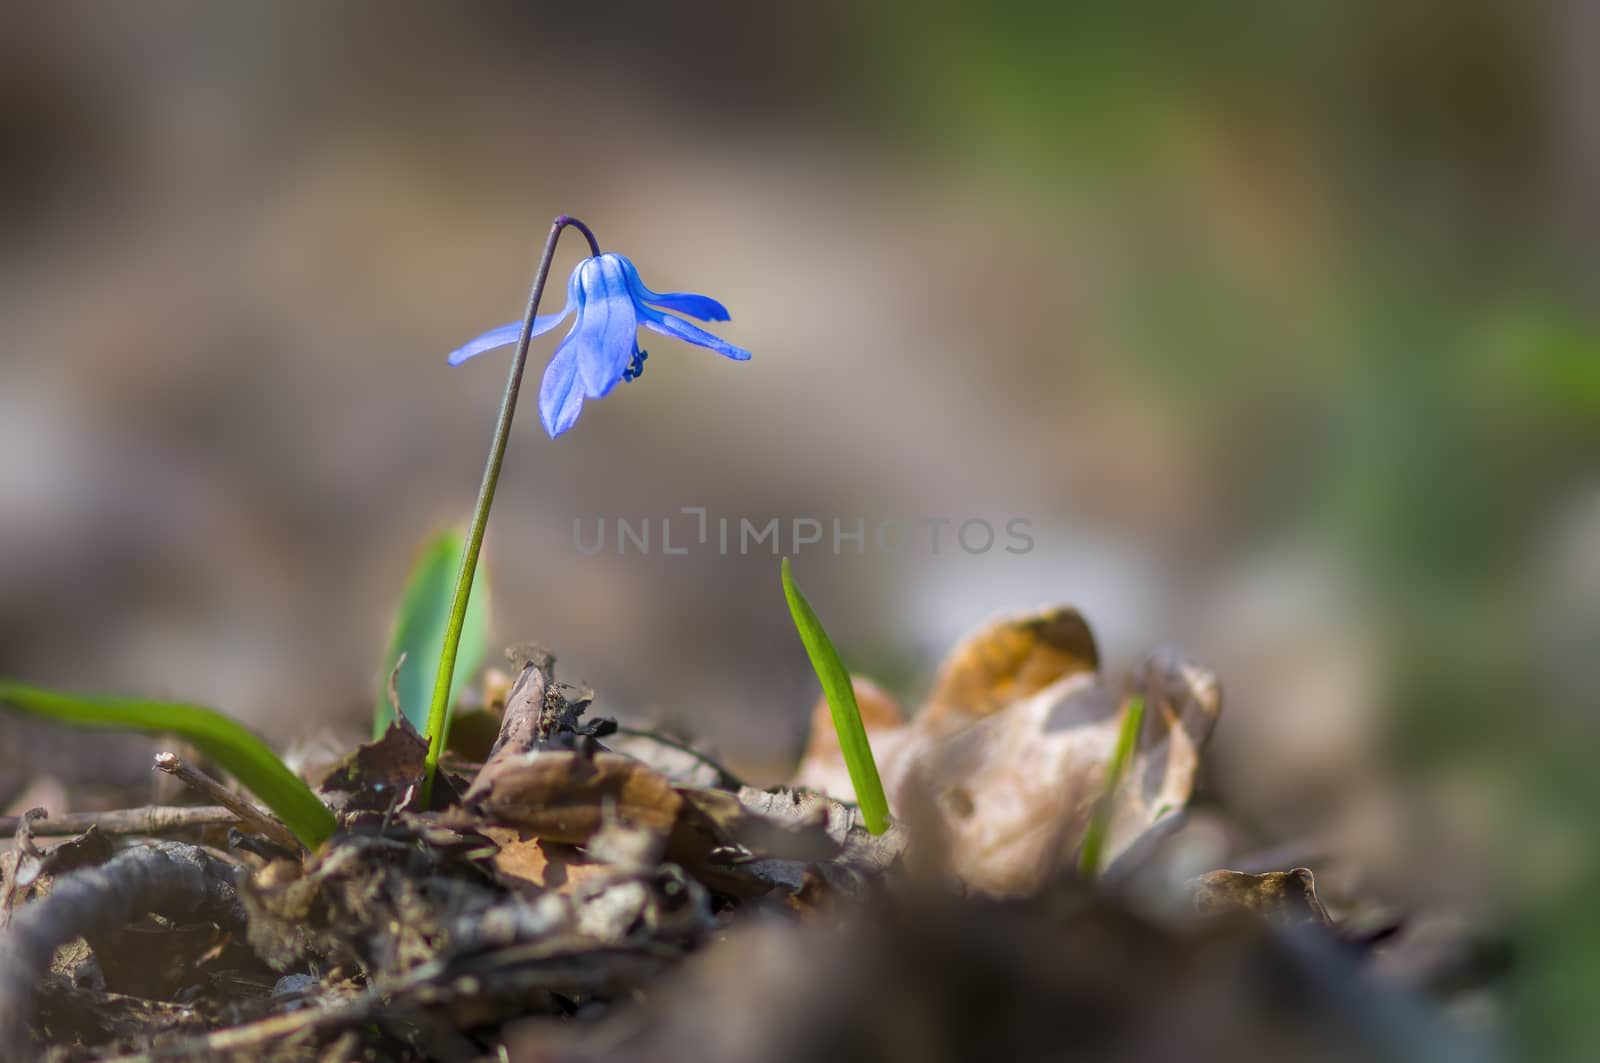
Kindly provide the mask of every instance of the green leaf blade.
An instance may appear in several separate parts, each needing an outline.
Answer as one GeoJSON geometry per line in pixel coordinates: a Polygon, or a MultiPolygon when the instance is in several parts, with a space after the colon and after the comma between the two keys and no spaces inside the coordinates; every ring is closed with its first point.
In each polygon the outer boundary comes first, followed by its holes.
{"type": "Polygon", "coordinates": [[[174,734],[191,744],[230,773],[286,824],[308,849],[316,849],[338,826],[330,810],[319,800],[306,783],[288,769],[266,743],[244,726],[211,708],[130,698],[73,695],[0,679],[0,700],[33,715],[77,726],[141,731],[152,734],[174,734]]]}
{"type": "Polygon", "coordinates": [[[786,600],[795,626],[822,687],[863,819],[870,833],[881,834],[887,828],[889,815],[888,805],[855,697],[849,674],[816,614],[793,580],[790,563],[786,556],[781,563],[781,575],[786,600]]]}
{"type": "MultiPolygon", "coordinates": [[[[387,693],[387,683],[403,653],[405,657],[394,680],[403,714],[419,733],[426,733],[430,704],[447,628],[465,540],[459,532],[446,531],[431,539],[413,564],[393,626],[381,674],[381,682],[374,709],[374,737],[381,737],[395,717],[387,693]]],[[[488,601],[481,567],[474,580],[452,677],[452,699],[470,681],[487,656],[488,601]]]]}

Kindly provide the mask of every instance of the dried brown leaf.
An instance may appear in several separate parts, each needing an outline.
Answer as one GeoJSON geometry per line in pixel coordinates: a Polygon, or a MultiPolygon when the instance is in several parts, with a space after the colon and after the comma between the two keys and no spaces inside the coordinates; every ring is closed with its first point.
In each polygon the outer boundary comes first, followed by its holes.
{"type": "Polygon", "coordinates": [[[320,788],[323,795],[342,803],[343,810],[387,811],[406,790],[421,779],[427,748],[427,742],[402,716],[376,741],[361,745],[325,776],[320,788]]]}
{"type": "Polygon", "coordinates": [[[545,750],[511,756],[498,755],[480,773],[465,799],[491,823],[524,828],[546,840],[584,844],[603,824],[607,805],[627,824],[665,834],[672,830],[683,801],[666,777],[633,758],[603,751],[588,755],[577,751],[545,750]]]}
{"type": "Polygon", "coordinates": [[[1228,870],[1218,870],[1198,876],[1189,883],[1196,911],[1203,915],[1216,915],[1233,912],[1248,912],[1281,924],[1329,926],[1332,922],[1316,893],[1313,873],[1305,867],[1257,875],[1228,870]]]}
{"type": "Polygon", "coordinates": [[[921,789],[930,799],[949,871],[974,889],[1003,896],[1033,892],[1079,844],[1103,791],[1120,724],[1120,708],[1115,697],[1089,674],[1070,677],[957,733],[920,739],[914,755],[914,768],[900,774],[890,790],[892,807],[908,808],[917,802],[916,790],[921,789]]]}
{"type": "Polygon", "coordinates": [[[578,847],[540,838],[533,832],[515,827],[485,826],[480,831],[500,848],[491,861],[496,874],[509,888],[530,896],[552,891],[568,893],[584,883],[612,873],[608,865],[591,859],[578,847]]]}

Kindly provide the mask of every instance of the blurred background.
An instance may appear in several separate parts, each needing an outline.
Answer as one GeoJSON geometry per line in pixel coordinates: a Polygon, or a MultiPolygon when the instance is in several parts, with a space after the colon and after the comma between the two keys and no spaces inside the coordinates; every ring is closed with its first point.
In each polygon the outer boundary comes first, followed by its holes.
{"type": "MultiPolygon", "coordinates": [[[[761,781],[780,780],[799,753],[815,686],[787,616],[770,552],[580,553],[572,531],[706,507],[712,520],[819,519],[825,541],[796,553],[796,574],[849,661],[915,702],[950,643],[994,612],[1065,600],[1085,611],[1115,677],[1152,646],[1171,641],[1218,668],[1228,695],[1206,786],[1248,814],[1260,840],[1311,837],[1358,855],[1365,881],[1398,904],[1444,903],[1517,939],[1511,1040],[1543,1058],[1589,1058],[1600,1041],[1600,852],[1593,843],[1600,625],[1600,5],[1313,3],[1219,0],[1205,5],[905,4],[7,5],[0,90],[0,673],[72,688],[181,698],[226,708],[280,744],[351,741],[366,731],[391,612],[419,544],[470,513],[509,354],[446,368],[444,352],[519,313],[550,217],[571,212],[636,263],[650,287],[711,293],[734,312],[718,334],[755,352],[744,366],[651,334],[646,377],[587,407],[576,430],[552,443],[528,403],[516,430],[488,542],[495,644],[537,641],[557,652],[561,677],[594,685],[600,711],[687,728],[761,781]],[[932,549],[833,550],[831,521],[1007,520],[1029,520],[1031,551],[932,549]]],[[[145,778],[147,743],[59,731],[0,719],[0,800],[46,773],[72,787],[145,778]]],[[[581,257],[574,237],[559,251],[557,279],[581,257]]]]}

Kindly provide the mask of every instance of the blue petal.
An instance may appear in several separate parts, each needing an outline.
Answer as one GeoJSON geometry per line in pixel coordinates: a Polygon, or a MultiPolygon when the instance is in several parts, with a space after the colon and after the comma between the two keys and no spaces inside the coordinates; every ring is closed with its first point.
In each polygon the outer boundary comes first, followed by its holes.
{"type": "Polygon", "coordinates": [[[681,319],[642,306],[640,313],[643,325],[659,333],[710,349],[730,359],[742,361],[750,359],[751,351],[733,345],[681,319]]]}
{"type": "MultiPolygon", "coordinates": [[[[498,327],[482,334],[450,353],[447,360],[449,365],[456,366],[481,353],[503,346],[515,344],[519,340],[523,322],[519,320],[498,327]]],[[[568,307],[557,314],[536,316],[530,335],[536,337],[554,329],[571,311],[573,306],[569,303],[568,307]]]]}
{"type": "Polygon", "coordinates": [[[583,389],[577,385],[578,346],[574,339],[576,328],[562,341],[546,370],[542,381],[539,400],[541,419],[552,440],[574,426],[580,414],[584,399],[583,389]]]}
{"type": "Polygon", "coordinates": [[[588,398],[602,398],[620,381],[636,350],[638,313],[621,268],[614,260],[617,256],[603,256],[583,261],[579,267],[579,306],[577,320],[568,341],[576,345],[578,372],[588,398]]]}
{"type": "Polygon", "coordinates": [[[722,303],[703,295],[679,292],[656,293],[644,285],[634,265],[625,256],[615,255],[623,267],[631,293],[636,302],[650,304],[672,311],[707,321],[730,321],[730,315],[722,303]]]}

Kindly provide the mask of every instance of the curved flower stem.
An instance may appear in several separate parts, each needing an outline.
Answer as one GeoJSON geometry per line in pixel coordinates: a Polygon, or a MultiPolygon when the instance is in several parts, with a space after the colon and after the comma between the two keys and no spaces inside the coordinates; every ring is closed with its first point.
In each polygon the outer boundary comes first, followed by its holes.
{"type": "Polygon", "coordinates": [[[451,684],[474,577],[509,438],[528,353],[532,329],[561,231],[570,225],[584,234],[594,255],[600,255],[598,244],[587,224],[562,214],[553,220],[533,282],[522,329],[512,363],[460,565],[428,715],[426,734],[428,742],[422,789],[423,808],[430,806],[432,786],[448,734],[451,684]]]}
{"type": "Polygon", "coordinates": [[[555,227],[568,226],[578,229],[586,238],[590,246],[592,257],[598,257],[601,253],[597,240],[592,230],[580,220],[563,214],[557,218],[554,223],[555,227]]]}

